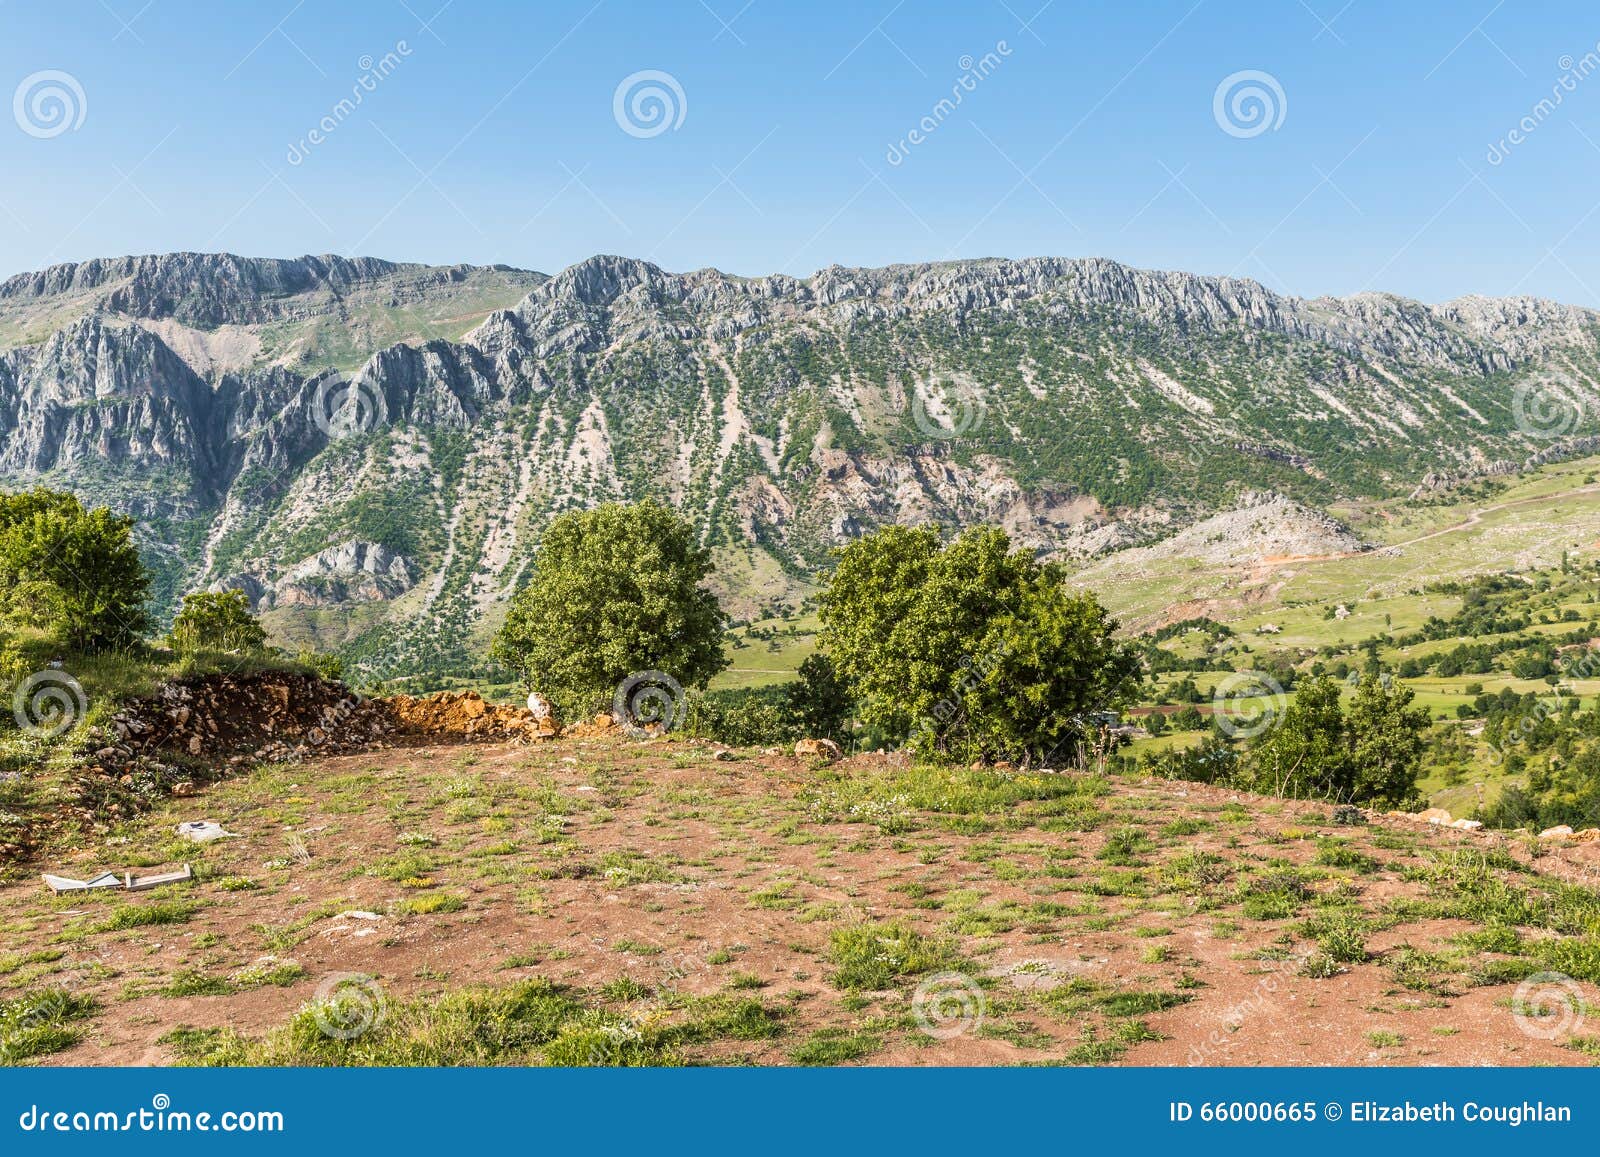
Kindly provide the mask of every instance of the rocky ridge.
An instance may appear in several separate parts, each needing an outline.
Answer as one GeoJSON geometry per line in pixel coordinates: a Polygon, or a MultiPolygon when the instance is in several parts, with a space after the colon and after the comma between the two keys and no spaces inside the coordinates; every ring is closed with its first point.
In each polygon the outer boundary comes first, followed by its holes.
{"type": "Polygon", "coordinates": [[[1339,497],[1392,493],[1579,449],[1587,433],[1575,423],[1530,431],[1517,392],[1563,382],[1552,399],[1570,402],[1600,370],[1600,329],[1592,312],[1540,300],[1465,298],[1434,307],[1383,294],[1309,300],[1280,296],[1251,281],[1136,269],[1101,259],[981,260],[740,279],[710,269],[678,275],[630,258],[598,256],[552,276],[328,258],[282,261],[185,254],[82,263],[12,278],[0,285],[0,481],[58,483],[140,515],[164,599],[198,587],[238,584],[279,624],[316,632],[323,610],[371,604],[388,609],[355,637],[335,640],[374,678],[453,663],[516,587],[541,527],[558,510],[608,499],[662,498],[689,513],[721,555],[734,612],[799,589],[833,546],[884,522],[1000,523],[1023,545],[1074,560],[1145,544],[1238,506],[1241,495],[1272,491],[1309,509],[1339,497]],[[489,311],[458,339],[379,340],[415,308],[451,316],[461,292],[479,304],[520,281],[517,303],[489,311]],[[333,364],[304,357],[338,345],[333,364]]]}

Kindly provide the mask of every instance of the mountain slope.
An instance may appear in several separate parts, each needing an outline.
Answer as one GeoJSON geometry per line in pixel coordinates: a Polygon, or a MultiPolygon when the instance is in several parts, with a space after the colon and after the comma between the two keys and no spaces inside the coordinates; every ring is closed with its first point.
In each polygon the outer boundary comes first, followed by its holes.
{"type": "Polygon", "coordinates": [[[662,497],[694,518],[738,585],[723,591],[737,612],[802,589],[831,546],[884,521],[999,522],[1033,548],[1079,559],[1154,539],[1234,505],[1241,492],[1271,490],[1311,505],[1411,489],[1427,477],[1472,475],[1589,447],[1578,415],[1597,372],[1597,315],[1541,300],[1468,298],[1434,307],[1386,295],[1307,300],[1279,296],[1250,281],[1131,269],[1107,260],[987,260],[745,279],[706,270],[680,276],[626,257],[595,257],[554,276],[310,258],[291,263],[188,254],[62,267],[0,284],[0,333],[27,336],[0,354],[0,476],[13,483],[49,479],[156,519],[149,544],[162,543],[163,594],[220,581],[249,590],[283,633],[339,645],[378,675],[467,662],[468,639],[493,621],[524,571],[540,527],[557,511],[610,498],[662,497]],[[516,297],[449,341],[429,330],[516,288],[516,297]],[[411,326],[402,342],[371,341],[411,326]]]}

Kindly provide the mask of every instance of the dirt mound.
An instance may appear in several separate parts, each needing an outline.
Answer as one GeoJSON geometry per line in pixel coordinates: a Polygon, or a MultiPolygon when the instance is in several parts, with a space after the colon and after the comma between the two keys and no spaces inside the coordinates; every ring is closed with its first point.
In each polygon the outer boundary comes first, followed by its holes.
{"type": "Polygon", "coordinates": [[[1217,514],[1155,544],[1112,555],[1115,566],[1169,559],[1192,559],[1213,565],[1238,566],[1343,556],[1372,549],[1339,521],[1276,493],[1262,492],[1242,494],[1236,509],[1217,514]]]}
{"type": "Polygon", "coordinates": [[[397,732],[402,735],[524,742],[553,738],[559,733],[554,717],[549,714],[540,715],[526,708],[490,704],[474,691],[442,692],[422,697],[398,695],[380,701],[378,707],[387,714],[397,732]]]}

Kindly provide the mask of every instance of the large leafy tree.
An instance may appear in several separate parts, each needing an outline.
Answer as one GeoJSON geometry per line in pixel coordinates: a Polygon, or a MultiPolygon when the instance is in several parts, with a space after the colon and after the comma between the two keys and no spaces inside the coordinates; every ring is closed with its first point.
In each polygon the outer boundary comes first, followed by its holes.
{"type": "Polygon", "coordinates": [[[728,663],[723,651],[724,616],[714,595],[701,585],[713,569],[709,553],[697,543],[692,527],[667,508],[650,501],[631,505],[609,504],[557,517],[545,532],[526,585],[514,596],[507,619],[492,645],[492,657],[510,666],[566,713],[586,712],[608,704],[619,685],[631,675],[649,671],[663,671],[687,687],[702,687],[728,663]]]}
{"type": "Polygon", "coordinates": [[[0,496],[0,609],[13,621],[53,631],[68,646],[85,652],[137,643],[150,624],[145,606],[149,582],[131,535],[133,520],[104,509],[86,510],[73,495],[38,488],[30,492],[0,496]]]}
{"type": "Polygon", "coordinates": [[[1056,568],[1039,564],[1029,551],[1015,550],[999,528],[975,528],[945,546],[934,529],[889,526],[842,549],[821,603],[822,645],[851,690],[864,724],[889,737],[908,738],[925,749],[1036,760],[1055,757],[1080,758],[1109,713],[1128,701],[1136,688],[1140,666],[1136,653],[1112,637],[1116,624],[1091,595],[1069,592],[1056,568]]]}
{"type": "Polygon", "coordinates": [[[1414,692],[1403,684],[1374,675],[1363,678],[1350,702],[1347,713],[1347,726],[1351,740],[1349,789],[1351,798],[1399,808],[1417,796],[1416,784],[1425,759],[1427,745],[1425,734],[1431,720],[1427,708],[1413,705],[1414,692]]]}
{"type": "Polygon", "coordinates": [[[1269,731],[1254,742],[1247,768],[1247,786],[1257,791],[1278,796],[1348,798],[1348,742],[1339,686],[1331,677],[1323,676],[1302,683],[1278,720],[1269,731]]]}

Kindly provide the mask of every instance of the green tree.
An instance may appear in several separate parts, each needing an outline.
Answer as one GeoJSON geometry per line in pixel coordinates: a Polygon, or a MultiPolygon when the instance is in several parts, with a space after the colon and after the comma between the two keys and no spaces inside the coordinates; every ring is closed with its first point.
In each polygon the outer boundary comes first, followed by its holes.
{"type": "Polygon", "coordinates": [[[1348,799],[1345,793],[1349,776],[1345,729],[1338,683],[1326,675],[1302,683],[1281,717],[1252,746],[1246,772],[1250,789],[1272,795],[1348,799]]]}
{"type": "Polygon", "coordinates": [[[1431,720],[1427,708],[1413,705],[1414,692],[1402,683],[1377,677],[1364,678],[1351,699],[1346,715],[1350,757],[1349,792],[1352,800],[1397,808],[1411,802],[1417,794],[1416,783],[1423,766],[1427,746],[1425,735],[1431,720]]]}
{"type": "Polygon", "coordinates": [[[1339,684],[1325,675],[1301,684],[1280,722],[1251,746],[1245,766],[1245,786],[1264,793],[1396,807],[1413,801],[1426,749],[1425,733],[1431,720],[1425,708],[1411,706],[1413,692],[1402,684],[1376,674],[1361,677],[1347,709],[1342,703],[1339,684]]]}
{"type": "Polygon", "coordinates": [[[91,651],[137,643],[149,626],[145,602],[150,584],[131,536],[133,520],[104,509],[86,510],[74,496],[40,488],[24,493],[0,496],[0,611],[15,622],[45,628],[74,650],[91,651]]]}
{"type": "Polygon", "coordinates": [[[619,685],[631,675],[660,670],[687,687],[701,688],[728,663],[723,651],[724,616],[714,595],[700,585],[713,570],[709,552],[697,544],[692,527],[667,508],[650,501],[631,505],[613,503],[556,517],[544,534],[527,582],[512,600],[507,620],[492,645],[491,657],[513,669],[569,716],[609,706],[619,685]]]}
{"type": "Polygon", "coordinates": [[[169,645],[180,654],[191,654],[202,650],[244,654],[259,652],[265,648],[267,636],[258,619],[251,613],[247,596],[240,589],[218,592],[200,592],[185,596],[169,634],[169,645]]]}
{"type": "Polygon", "coordinates": [[[1137,653],[1114,638],[1115,623],[1092,596],[1068,591],[1057,568],[1039,564],[1029,551],[1012,549],[1008,536],[997,528],[974,528],[944,547],[935,529],[890,526],[838,551],[838,564],[821,599],[822,646],[849,685],[863,723],[887,735],[907,738],[927,750],[1040,760],[1058,755],[1082,761],[1086,746],[1102,734],[1107,715],[1130,700],[1141,668],[1137,653]]]}
{"type": "Polygon", "coordinates": [[[786,686],[788,708],[802,737],[843,739],[847,735],[852,706],[848,687],[826,655],[813,654],[801,662],[796,681],[786,686]]]}

